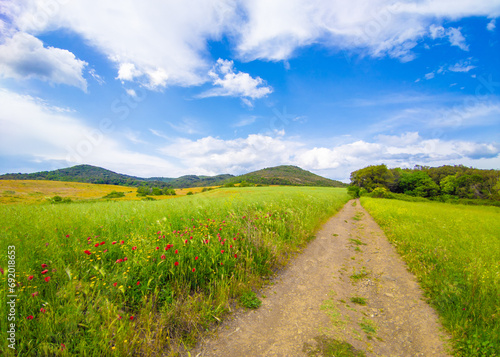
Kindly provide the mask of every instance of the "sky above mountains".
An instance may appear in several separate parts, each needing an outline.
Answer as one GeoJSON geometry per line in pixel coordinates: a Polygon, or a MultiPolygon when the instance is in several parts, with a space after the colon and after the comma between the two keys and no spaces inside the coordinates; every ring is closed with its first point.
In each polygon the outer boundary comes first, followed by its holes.
{"type": "Polygon", "coordinates": [[[70,0],[0,0],[0,173],[27,172],[56,169],[85,163],[132,175],[176,177],[187,174],[210,175],[224,173],[239,174],[275,165],[292,164],[333,179],[348,180],[350,172],[371,164],[384,163],[391,167],[399,166],[459,164],[481,168],[500,168],[500,15],[500,0],[369,1],[293,0],[226,1],[222,0],[152,1],[70,0]]]}

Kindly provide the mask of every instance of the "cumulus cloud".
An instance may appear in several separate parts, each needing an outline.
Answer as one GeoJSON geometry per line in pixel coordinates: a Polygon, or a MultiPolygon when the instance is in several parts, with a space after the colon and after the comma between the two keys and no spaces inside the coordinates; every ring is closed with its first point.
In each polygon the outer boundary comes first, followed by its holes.
{"type": "Polygon", "coordinates": [[[77,87],[85,91],[87,88],[87,83],[83,76],[83,69],[87,66],[86,62],[76,58],[74,54],[66,50],[52,47],[44,47],[43,42],[31,35],[23,32],[18,32],[11,37],[6,39],[4,43],[0,45],[0,75],[5,77],[19,79],[25,79],[34,78],[53,83],[64,84],[77,87]]]}
{"type": "Polygon", "coordinates": [[[461,61],[449,67],[449,70],[453,72],[464,72],[464,73],[468,72],[473,69],[477,67],[473,65],[472,65],[470,61],[461,61]]]}
{"type": "MultiPolygon", "coordinates": [[[[2,129],[0,133],[0,155],[5,158],[23,156],[39,162],[55,162],[64,167],[79,164],[91,164],[104,167],[116,171],[141,176],[157,176],[161,173],[182,174],[187,173],[165,159],[129,150],[115,138],[118,134],[113,128],[113,124],[100,127],[91,127],[84,123],[73,113],[51,105],[35,97],[22,95],[5,90],[0,90],[0,125],[2,129]]],[[[130,139],[130,135],[125,135],[130,139]]]]}
{"type": "Polygon", "coordinates": [[[490,31],[494,31],[496,27],[496,19],[492,19],[487,25],[487,30],[490,31]]]}
{"type": "Polygon", "coordinates": [[[265,85],[265,81],[259,77],[253,78],[248,73],[238,72],[235,71],[233,61],[218,59],[216,63],[209,72],[209,75],[215,88],[206,91],[198,96],[201,98],[219,96],[228,96],[255,99],[264,97],[273,92],[271,87],[265,85]]]}
{"type": "MultiPolygon", "coordinates": [[[[500,3],[493,1],[480,1],[456,0],[396,2],[392,0],[355,0],[351,1],[309,0],[241,0],[188,0],[179,2],[152,0],[140,6],[130,0],[117,2],[94,0],[77,0],[61,2],[48,2],[41,0],[20,0],[5,3],[2,9],[8,21],[1,24],[1,33],[23,32],[35,35],[54,30],[67,29],[81,36],[86,43],[103,53],[116,64],[118,80],[134,81],[152,89],[160,89],[169,85],[192,86],[215,80],[215,90],[210,95],[245,95],[244,98],[259,98],[265,95],[265,87],[249,74],[237,72],[232,74],[217,72],[222,66],[216,67],[217,79],[208,75],[213,65],[207,43],[226,37],[239,59],[250,61],[256,59],[278,61],[290,59],[302,47],[316,44],[338,50],[354,51],[376,57],[389,56],[407,62],[416,57],[412,49],[427,38],[447,38],[450,44],[465,50],[469,49],[460,28],[444,28],[439,24],[445,19],[457,19],[473,16],[497,17],[500,13],[500,3]]],[[[76,83],[83,88],[82,77],[74,76],[76,83]]],[[[40,58],[48,56],[50,51],[43,51],[40,58]]]]}

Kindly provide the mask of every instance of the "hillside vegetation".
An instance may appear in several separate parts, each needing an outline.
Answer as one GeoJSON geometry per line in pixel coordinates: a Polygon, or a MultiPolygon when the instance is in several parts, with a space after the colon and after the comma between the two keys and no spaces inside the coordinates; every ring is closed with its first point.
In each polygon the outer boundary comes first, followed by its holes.
{"type": "Polygon", "coordinates": [[[345,187],[346,185],[341,182],[325,178],[295,166],[282,165],[282,166],[267,168],[232,178],[226,181],[235,183],[242,182],[246,182],[255,184],[274,185],[314,186],[333,187],[345,187]]]}

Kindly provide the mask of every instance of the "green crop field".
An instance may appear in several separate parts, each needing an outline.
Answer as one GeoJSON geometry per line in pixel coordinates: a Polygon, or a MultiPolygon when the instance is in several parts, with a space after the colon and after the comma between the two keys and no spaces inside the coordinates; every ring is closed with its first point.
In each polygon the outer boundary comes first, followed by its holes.
{"type": "MultiPolygon", "coordinates": [[[[19,356],[44,355],[120,356],[130,354],[153,355],[176,351],[178,344],[194,344],[200,333],[214,325],[237,303],[239,297],[260,286],[273,271],[286,263],[289,257],[310,239],[319,225],[343,206],[349,199],[345,189],[333,188],[260,187],[223,189],[161,201],[136,201],[77,203],[58,205],[0,205],[0,276],[2,308],[0,314],[1,331],[11,331],[13,322],[16,352],[19,356]]],[[[9,340],[3,338],[0,343],[2,355],[15,355],[8,347],[9,340]]]]}
{"type": "Polygon", "coordinates": [[[419,280],[430,302],[438,311],[447,330],[451,333],[456,356],[500,356],[500,207],[476,207],[429,202],[405,202],[396,200],[376,199],[363,197],[361,201],[363,205],[380,225],[419,280]]]}

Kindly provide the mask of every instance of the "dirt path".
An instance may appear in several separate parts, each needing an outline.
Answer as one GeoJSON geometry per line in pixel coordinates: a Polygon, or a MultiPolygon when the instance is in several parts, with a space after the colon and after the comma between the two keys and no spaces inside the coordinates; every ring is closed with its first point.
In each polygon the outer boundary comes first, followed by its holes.
{"type": "Polygon", "coordinates": [[[345,341],[368,356],[448,356],[445,349],[444,334],[440,329],[436,313],[422,299],[422,294],[414,276],[407,271],[406,267],[379,227],[357,201],[350,201],[341,211],[327,222],[317,234],[315,239],[261,294],[263,305],[255,311],[239,311],[217,330],[218,337],[204,342],[195,350],[190,352],[192,356],[246,357],[275,356],[306,356],[305,346],[315,349],[324,341],[345,341]]]}

